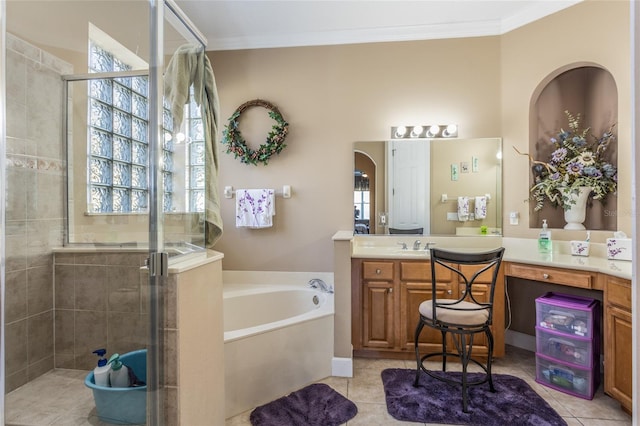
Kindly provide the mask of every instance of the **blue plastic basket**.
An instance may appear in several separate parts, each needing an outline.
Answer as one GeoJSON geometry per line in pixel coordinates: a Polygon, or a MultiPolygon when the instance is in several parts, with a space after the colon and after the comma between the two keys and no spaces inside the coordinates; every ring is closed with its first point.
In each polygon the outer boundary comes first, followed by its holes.
{"type": "MultiPolygon", "coordinates": [[[[98,417],[101,421],[108,423],[129,425],[134,424],[146,424],[146,394],[147,386],[120,388],[115,388],[96,385],[93,370],[85,379],[85,385],[92,389],[98,417]]],[[[143,349],[124,354],[119,357],[122,363],[133,370],[138,379],[146,383],[147,350],[143,349]]]]}

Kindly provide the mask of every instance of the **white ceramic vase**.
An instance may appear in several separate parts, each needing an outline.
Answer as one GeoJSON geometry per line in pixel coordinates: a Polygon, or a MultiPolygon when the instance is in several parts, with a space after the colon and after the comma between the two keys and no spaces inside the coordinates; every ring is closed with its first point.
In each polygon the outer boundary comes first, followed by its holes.
{"type": "Polygon", "coordinates": [[[564,219],[567,222],[563,229],[574,230],[582,230],[586,229],[583,223],[586,216],[586,203],[591,192],[591,187],[579,187],[573,190],[569,189],[563,189],[563,199],[567,199],[570,201],[566,205],[567,208],[564,211],[564,219]]]}

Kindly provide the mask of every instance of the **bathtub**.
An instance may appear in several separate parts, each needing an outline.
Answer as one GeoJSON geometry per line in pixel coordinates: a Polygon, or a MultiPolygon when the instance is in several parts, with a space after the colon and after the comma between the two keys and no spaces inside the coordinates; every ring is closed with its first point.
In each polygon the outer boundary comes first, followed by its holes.
{"type": "Polygon", "coordinates": [[[225,360],[225,417],[231,417],[271,401],[316,381],[331,375],[333,353],[334,307],[333,294],[325,293],[310,288],[306,285],[311,278],[320,278],[333,286],[333,274],[323,273],[302,273],[223,271],[224,346],[225,360]]]}

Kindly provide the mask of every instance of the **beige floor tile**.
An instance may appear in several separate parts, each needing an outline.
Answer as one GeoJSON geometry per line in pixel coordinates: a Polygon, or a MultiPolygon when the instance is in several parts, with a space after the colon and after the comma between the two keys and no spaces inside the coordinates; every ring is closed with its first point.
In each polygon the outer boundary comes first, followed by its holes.
{"type": "MultiPolygon", "coordinates": [[[[83,383],[86,372],[74,370],[54,370],[6,395],[6,425],[35,426],[53,425],[76,426],[107,426],[97,420],[92,393],[83,383]]],[[[604,394],[601,385],[592,401],[579,398],[555,390],[535,382],[535,353],[508,346],[506,356],[495,361],[493,368],[494,373],[509,374],[522,378],[562,416],[569,426],[631,426],[632,418],[621,410],[619,403],[604,394]]],[[[396,420],[387,413],[381,373],[385,368],[415,368],[415,361],[370,359],[356,358],[354,362],[354,378],[330,377],[319,381],[328,385],[355,403],[358,408],[358,414],[348,422],[348,426],[365,425],[369,426],[422,425],[422,423],[409,423],[396,420]]],[[[225,426],[250,426],[249,417],[252,409],[226,420],[225,426]]],[[[441,369],[441,363],[428,361],[427,368],[437,370],[441,369]]],[[[454,364],[450,363],[449,371],[455,371],[454,364]]]]}
{"type": "Polygon", "coordinates": [[[404,425],[424,425],[424,423],[417,423],[401,421],[395,419],[389,415],[386,409],[386,405],[380,404],[375,404],[363,402],[356,403],[358,409],[358,413],[353,419],[347,422],[347,426],[381,426],[404,425]]]}

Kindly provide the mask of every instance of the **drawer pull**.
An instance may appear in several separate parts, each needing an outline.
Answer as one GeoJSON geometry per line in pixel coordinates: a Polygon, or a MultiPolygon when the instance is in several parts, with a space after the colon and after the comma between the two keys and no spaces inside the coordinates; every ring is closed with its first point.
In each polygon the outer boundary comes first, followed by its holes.
{"type": "Polygon", "coordinates": [[[381,270],[380,269],[376,269],[376,274],[380,275],[381,274],[381,270]]]}
{"type": "Polygon", "coordinates": [[[542,275],[544,279],[549,279],[549,274],[545,273],[542,275]]]}

